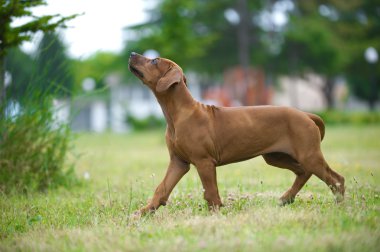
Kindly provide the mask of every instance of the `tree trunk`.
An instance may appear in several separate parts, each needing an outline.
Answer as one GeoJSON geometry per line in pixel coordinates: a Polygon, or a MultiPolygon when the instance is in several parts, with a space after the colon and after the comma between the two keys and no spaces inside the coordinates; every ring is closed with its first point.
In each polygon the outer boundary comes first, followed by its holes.
{"type": "Polygon", "coordinates": [[[370,81],[370,93],[368,101],[368,106],[370,111],[374,111],[375,109],[376,102],[378,99],[378,88],[376,80],[376,69],[375,64],[372,64],[371,74],[372,74],[370,81]]]}
{"type": "Polygon", "coordinates": [[[375,101],[372,99],[371,98],[368,102],[368,107],[370,111],[374,111],[375,109],[375,101]]]}
{"type": "Polygon", "coordinates": [[[327,104],[327,109],[333,109],[335,104],[334,99],[333,93],[334,87],[335,81],[334,83],[334,78],[331,77],[331,76],[327,76],[326,79],[325,84],[323,88],[323,93],[325,97],[325,100],[327,104]]]}
{"type": "Polygon", "coordinates": [[[5,117],[6,102],[6,98],[5,79],[5,57],[1,57],[0,55],[0,117],[1,119],[4,115],[5,117]]]}

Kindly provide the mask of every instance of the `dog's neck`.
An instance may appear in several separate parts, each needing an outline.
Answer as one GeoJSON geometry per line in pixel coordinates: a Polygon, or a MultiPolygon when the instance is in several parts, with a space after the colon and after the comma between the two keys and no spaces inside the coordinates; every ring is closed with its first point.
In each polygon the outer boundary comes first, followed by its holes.
{"type": "Polygon", "coordinates": [[[181,118],[185,118],[191,115],[197,102],[192,96],[188,89],[183,81],[180,83],[176,84],[163,93],[158,93],[154,91],[154,93],[161,107],[167,122],[168,128],[171,132],[171,133],[175,133],[175,124],[179,122],[181,118]]]}

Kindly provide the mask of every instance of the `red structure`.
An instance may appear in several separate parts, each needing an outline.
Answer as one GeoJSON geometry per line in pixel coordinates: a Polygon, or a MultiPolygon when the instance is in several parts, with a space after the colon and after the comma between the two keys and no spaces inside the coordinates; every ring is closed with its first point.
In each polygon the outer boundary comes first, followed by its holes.
{"type": "Polygon", "coordinates": [[[204,99],[215,101],[218,105],[225,106],[235,106],[242,105],[246,106],[255,105],[265,105],[271,103],[272,93],[271,88],[265,85],[265,76],[262,70],[253,68],[245,69],[241,67],[227,69],[224,74],[224,81],[222,85],[217,87],[213,87],[207,90],[204,94],[204,99]]]}

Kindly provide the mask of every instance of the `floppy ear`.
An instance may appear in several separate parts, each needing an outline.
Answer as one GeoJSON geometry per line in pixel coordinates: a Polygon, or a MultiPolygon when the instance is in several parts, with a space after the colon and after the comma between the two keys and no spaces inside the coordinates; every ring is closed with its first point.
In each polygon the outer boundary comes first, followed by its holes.
{"type": "Polygon", "coordinates": [[[170,86],[181,81],[182,76],[182,72],[176,67],[173,67],[160,79],[159,80],[156,87],[156,91],[159,92],[163,92],[167,90],[170,86]]]}

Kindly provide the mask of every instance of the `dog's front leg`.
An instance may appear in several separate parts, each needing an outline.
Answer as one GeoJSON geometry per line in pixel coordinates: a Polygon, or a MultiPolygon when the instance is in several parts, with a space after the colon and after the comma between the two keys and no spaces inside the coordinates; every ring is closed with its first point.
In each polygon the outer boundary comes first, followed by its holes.
{"type": "Polygon", "coordinates": [[[196,164],[197,170],[201,180],[204,190],[204,197],[208,204],[210,210],[214,210],[217,209],[222,206],[222,203],[219,194],[218,190],[217,181],[216,169],[215,165],[212,161],[206,160],[203,161],[196,164]]]}
{"type": "Polygon", "coordinates": [[[167,172],[163,180],[156,189],[154,195],[149,204],[139,210],[139,214],[143,215],[149,212],[153,212],[157,209],[162,205],[166,205],[168,199],[170,194],[175,186],[178,182],[190,169],[190,165],[180,160],[176,156],[172,156],[168,167],[167,172]]]}

